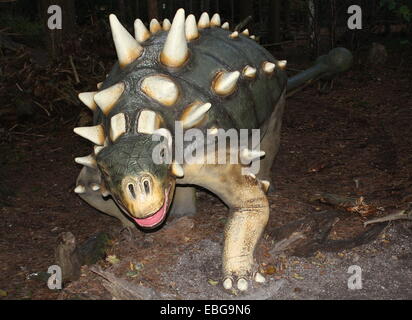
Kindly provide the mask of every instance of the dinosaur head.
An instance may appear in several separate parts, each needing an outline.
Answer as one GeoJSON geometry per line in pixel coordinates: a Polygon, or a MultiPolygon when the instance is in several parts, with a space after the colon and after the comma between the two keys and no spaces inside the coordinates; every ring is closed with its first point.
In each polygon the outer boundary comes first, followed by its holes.
{"type": "Polygon", "coordinates": [[[161,157],[165,157],[165,153],[169,152],[167,143],[152,140],[152,135],[148,134],[139,134],[120,137],[115,143],[103,148],[96,157],[97,166],[101,171],[105,187],[122,210],[132,218],[142,227],[149,228],[155,227],[162,223],[165,218],[171,203],[174,191],[176,178],[174,171],[176,164],[167,164],[167,161],[162,161],[161,157]]]}

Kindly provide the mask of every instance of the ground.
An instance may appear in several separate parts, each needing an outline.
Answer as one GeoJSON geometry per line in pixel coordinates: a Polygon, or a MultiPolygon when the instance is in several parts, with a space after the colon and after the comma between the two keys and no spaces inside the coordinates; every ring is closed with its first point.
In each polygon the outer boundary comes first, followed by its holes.
{"type": "MultiPolygon", "coordinates": [[[[98,267],[113,274],[133,286],[151,288],[147,298],[206,299],[232,298],[271,299],[412,299],[412,272],[411,225],[406,222],[391,222],[374,242],[351,249],[334,252],[320,251],[309,257],[297,257],[286,254],[271,254],[273,242],[268,232],[272,229],[321,210],[343,210],[315,200],[317,193],[326,192],[342,196],[363,197],[364,202],[375,209],[363,216],[354,212],[334,226],[330,236],[335,239],[351,238],[364,231],[363,221],[385,215],[412,202],[412,164],[410,157],[412,150],[412,105],[411,56],[390,51],[388,64],[368,67],[356,65],[352,70],[334,80],[333,91],[319,95],[316,86],[308,87],[288,100],[282,129],[281,148],[273,168],[272,182],[276,191],[269,196],[271,212],[268,228],[257,250],[259,267],[268,280],[264,285],[255,285],[247,294],[225,293],[221,287],[221,257],[223,228],[228,215],[227,207],[211,194],[199,190],[198,214],[192,218],[169,219],[162,229],[153,233],[125,230],[112,218],[101,214],[80,200],[73,192],[76,177],[80,169],[73,161],[74,157],[89,154],[91,145],[71,132],[79,118],[54,118],[33,127],[26,123],[11,127],[3,124],[8,136],[0,145],[2,182],[12,194],[2,201],[0,227],[0,299],[112,299],[111,294],[104,288],[102,278],[91,270],[98,267]],[[50,291],[45,282],[32,274],[44,271],[54,263],[54,252],[60,232],[71,231],[80,243],[98,232],[107,231],[114,237],[106,259],[91,267],[83,267],[81,280],[66,284],[63,291],[50,291]],[[362,267],[363,289],[349,290],[347,284],[351,264],[362,267]]],[[[303,68],[306,62],[295,63],[293,51],[285,56],[292,68],[303,68]]]]}

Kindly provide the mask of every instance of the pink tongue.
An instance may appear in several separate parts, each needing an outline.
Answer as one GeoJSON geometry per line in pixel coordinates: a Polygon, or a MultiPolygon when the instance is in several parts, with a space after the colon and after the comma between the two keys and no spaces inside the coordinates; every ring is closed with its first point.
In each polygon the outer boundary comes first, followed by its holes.
{"type": "Polygon", "coordinates": [[[167,193],[166,196],[163,207],[153,215],[147,218],[140,219],[134,218],[137,224],[141,225],[140,226],[148,228],[148,227],[152,227],[158,224],[162,221],[166,214],[167,210],[167,204],[168,200],[167,197],[167,193]]]}

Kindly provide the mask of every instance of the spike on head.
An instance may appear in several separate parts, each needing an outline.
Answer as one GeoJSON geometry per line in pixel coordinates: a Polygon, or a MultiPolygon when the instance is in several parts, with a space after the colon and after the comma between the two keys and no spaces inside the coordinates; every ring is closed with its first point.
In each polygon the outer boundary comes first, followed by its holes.
{"type": "Polygon", "coordinates": [[[163,64],[169,67],[180,67],[185,63],[188,58],[189,54],[185,33],[185,13],[184,9],[178,9],[172,23],[172,25],[167,37],[165,44],[160,56],[160,59],[163,64]]]}
{"type": "Polygon", "coordinates": [[[203,12],[200,17],[198,23],[198,28],[201,29],[207,28],[210,27],[210,20],[209,16],[207,12],[203,12]]]}
{"type": "Polygon", "coordinates": [[[140,19],[136,19],[134,23],[135,37],[136,40],[140,43],[144,42],[150,38],[150,36],[151,36],[149,31],[144,24],[140,19]]]}
{"type": "Polygon", "coordinates": [[[83,92],[85,93],[80,93],[78,96],[79,98],[90,110],[95,111],[97,107],[97,106],[94,100],[94,97],[97,92],[83,92]]]}
{"type": "Polygon", "coordinates": [[[126,118],[124,114],[125,113],[120,113],[110,118],[110,137],[112,142],[115,142],[119,137],[125,133],[126,133],[126,118]]]}
{"type": "Polygon", "coordinates": [[[277,66],[278,65],[280,69],[285,69],[287,64],[287,60],[280,60],[277,62],[277,66]]]}
{"type": "Polygon", "coordinates": [[[114,42],[119,62],[120,67],[122,68],[128,65],[133,62],[143,54],[143,49],[133,36],[123,27],[115,15],[111,14],[109,18],[114,42]]]}
{"type": "Polygon", "coordinates": [[[163,24],[162,24],[164,32],[165,31],[169,31],[171,26],[171,24],[170,20],[166,18],[166,19],[163,20],[163,24]]]}
{"type": "Polygon", "coordinates": [[[250,37],[252,40],[256,40],[256,36],[255,35],[251,35],[250,37]]]}
{"type": "Polygon", "coordinates": [[[198,28],[196,22],[195,16],[192,14],[190,14],[186,19],[185,25],[185,29],[186,39],[189,41],[197,39],[199,37],[199,33],[198,28]]]}
{"type": "Polygon", "coordinates": [[[75,162],[81,165],[86,166],[93,169],[97,168],[97,166],[96,161],[93,155],[92,154],[84,157],[79,157],[75,158],[75,162]]]}
{"type": "Polygon", "coordinates": [[[94,154],[97,155],[106,147],[103,146],[94,146],[94,154]]]}
{"type": "Polygon", "coordinates": [[[74,128],[74,132],[82,137],[87,139],[96,144],[97,145],[103,145],[105,141],[105,137],[104,130],[102,125],[95,125],[97,126],[84,127],[80,127],[74,128]]]}
{"type": "Polygon", "coordinates": [[[96,89],[101,89],[101,88],[103,84],[103,82],[99,82],[100,83],[97,83],[96,87],[98,88],[96,89]]]}
{"type": "Polygon", "coordinates": [[[237,86],[237,82],[241,73],[238,71],[233,71],[235,72],[219,72],[215,77],[212,86],[213,91],[217,94],[222,96],[226,96],[232,94],[235,90],[237,86]]]}
{"type": "Polygon", "coordinates": [[[184,176],[184,170],[182,166],[176,162],[174,161],[171,166],[171,170],[172,174],[176,177],[181,178],[184,176]]]}
{"type": "Polygon", "coordinates": [[[151,33],[154,34],[162,30],[162,28],[158,20],[154,18],[150,21],[149,28],[151,33]]]}
{"type": "Polygon", "coordinates": [[[246,148],[245,148],[241,150],[239,155],[240,157],[241,163],[246,164],[248,164],[255,160],[260,158],[264,156],[266,152],[262,151],[254,150],[250,150],[246,148]]]}
{"type": "Polygon", "coordinates": [[[227,30],[229,30],[230,27],[228,22],[226,22],[222,24],[221,28],[227,30]]]}
{"type": "Polygon", "coordinates": [[[211,26],[214,27],[219,27],[221,25],[221,21],[220,16],[218,13],[215,13],[212,17],[210,23],[211,26]]]}
{"type": "Polygon", "coordinates": [[[244,35],[249,36],[249,31],[250,30],[246,29],[241,33],[244,35]]]}
{"type": "Polygon", "coordinates": [[[86,192],[86,190],[84,186],[82,185],[78,185],[74,190],[75,193],[78,194],[82,194],[86,192]]]}
{"type": "Polygon", "coordinates": [[[99,107],[105,115],[108,115],[117,102],[121,95],[123,94],[125,87],[124,83],[119,83],[101,91],[94,96],[94,100],[99,107]]]}
{"type": "Polygon", "coordinates": [[[148,96],[166,106],[171,106],[175,104],[179,96],[179,90],[177,86],[168,76],[164,75],[152,75],[154,76],[149,76],[144,79],[141,84],[141,88],[144,93],[148,96]]]}

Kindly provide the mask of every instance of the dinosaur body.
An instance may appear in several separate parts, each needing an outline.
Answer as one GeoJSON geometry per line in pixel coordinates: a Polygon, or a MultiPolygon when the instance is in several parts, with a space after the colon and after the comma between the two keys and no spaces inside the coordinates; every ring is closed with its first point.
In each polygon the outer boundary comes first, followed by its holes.
{"type": "MultiPolygon", "coordinates": [[[[286,62],[274,59],[272,55],[250,38],[247,31],[241,33],[229,31],[226,23],[221,25],[219,15],[214,15],[211,20],[204,12],[197,23],[192,15],[186,16],[180,8],[171,24],[165,21],[162,28],[157,21],[152,20],[149,32],[140,20],[136,20],[134,39],[120,24],[115,16],[110,17],[112,32],[119,60],[97,92],[82,93],[78,96],[94,113],[94,127],[75,128],[76,133],[92,141],[95,145],[93,153],[87,157],[76,158],[76,162],[84,166],[77,180],[76,192],[87,202],[99,210],[116,217],[126,226],[156,227],[164,221],[168,212],[177,215],[194,214],[196,209],[194,186],[204,187],[220,197],[230,208],[231,214],[225,229],[225,243],[223,253],[223,283],[226,290],[236,286],[240,290],[246,290],[251,279],[261,283],[265,279],[257,272],[253,252],[269,218],[269,207],[266,193],[269,187],[270,169],[278,149],[282,116],[285,102],[285,93],[288,83],[285,70],[286,62]],[[178,156],[178,143],[185,152],[194,145],[192,141],[178,141],[177,132],[187,133],[192,128],[209,137],[201,143],[208,147],[197,158],[197,163],[178,156]],[[247,138],[237,149],[227,143],[218,144],[214,138],[222,131],[234,130],[238,134],[242,129],[248,129],[247,138]],[[257,144],[250,140],[252,128],[260,130],[257,144]],[[255,174],[249,170],[257,161],[261,169],[255,174]],[[220,154],[224,155],[225,163],[217,161],[220,154]],[[159,162],[152,156],[159,151],[159,162]],[[237,161],[231,161],[234,154],[237,161]]],[[[330,55],[320,59],[319,64],[288,87],[293,88],[310,78],[336,72],[343,63],[330,55]]],[[[350,64],[344,53],[344,63],[350,64]]]]}

